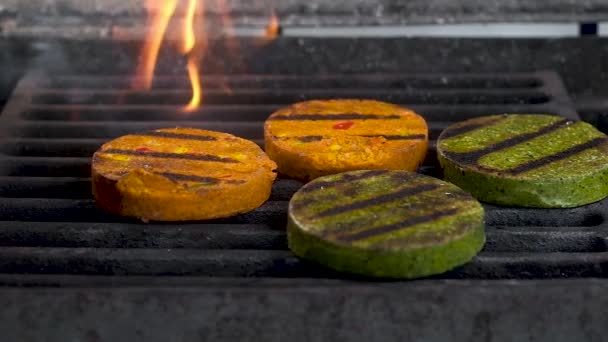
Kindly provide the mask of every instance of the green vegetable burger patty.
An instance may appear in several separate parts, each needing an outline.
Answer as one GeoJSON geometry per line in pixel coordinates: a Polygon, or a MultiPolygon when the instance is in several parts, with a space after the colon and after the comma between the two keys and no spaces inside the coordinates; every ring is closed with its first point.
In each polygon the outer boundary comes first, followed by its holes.
{"type": "Polygon", "coordinates": [[[587,123],[571,121],[557,116],[545,115],[528,115],[512,114],[476,118],[452,125],[442,132],[437,143],[438,158],[444,172],[445,180],[454,183],[482,201],[504,205],[527,207],[554,208],[574,207],[598,201],[608,196],[608,137],[587,123]]]}
{"type": "Polygon", "coordinates": [[[292,198],[289,205],[288,236],[289,247],[297,256],[343,272],[373,277],[396,278],[416,278],[441,273],[468,262],[481,250],[485,241],[484,224],[484,211],[480,203],[470,195],[453,185],[434,178],[407,171],[374,170],[370,171],[353,171],[319,178],[302,187],[292,198]]]}

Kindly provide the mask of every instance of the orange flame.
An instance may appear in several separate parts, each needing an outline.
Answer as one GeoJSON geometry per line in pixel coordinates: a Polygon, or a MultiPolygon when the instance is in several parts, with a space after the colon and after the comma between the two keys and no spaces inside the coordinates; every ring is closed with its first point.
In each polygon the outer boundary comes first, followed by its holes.
{"type": "MultiPolygon", "coordinates": [[[[203,93],[199,63],[204,59],[209,39],[205,19],[205,15],[207,0],[178,0],[150,0],[145,0],[145,5],[148,16],[148,22],[147,31],[132,87],[137,90],[146,90],[151,88],[161,46],[171,20],[178,11],[184,24],[180,27],[180,36],[177,47],[178,51],[187,58],[186,68],[190,83],[192,94],[190,101],[183,107],[183,111],[190,112],[199,108],[201,104],[203,93]],[[185,7],[180,5],[185,2],[185,7]]],[[[233,31],[232,19],[229,14],[229,10],[225,0],[217,0],[221,15],[221,23],[228,36],[226,40],[229,53],[233,55],[238,55],[238,46],[233,31]]],[[[263,40],[267,42],[275,39],[280,33],[279,19],[273,11],[263,40]]],[[[224,80],[222,86],[228,94],[232,91],[224,80]]]]}
{"type": "Polygon", "coordinates": [[[190,102],[184,107],[184,111],[189,112],[193,111],[200,107],[202,94],[202,89],[199,74],[199,70],[196,59],[192,57],[188,59],[187,67],[189,78],[191,83],[192,91],[192,96],[190,102]]]}
{"type": "Polygon", "coordinates": [[[264,35],[257,40],[258,44],[263,46],[275,40],[281,33],[281,29],[280,22],[279,18],[274,10],[271,13],[269,21],[265,28],[264,35]]]}
{"type": "Polygon", "coordinates": [[[265,38],[268,40],[273,40],[277,38],[280,33],[280,24],[278,16],[277,17],[276,12],[272,11],[270,21],[266,28],[265,33],[265,38]]]}
{"type": "Polygon", "coordinates": [[[193,49],[195,44],[196,36],[194,32],[194,17],[196,13],[197,0],[189,0],[185,17],[184,21],[182,45],[181,52],[185,54],[189,53],[193,49]]]}
{"type": "MultiPolygon", "coordinates": [[[[190,102],[184,107],[184,111],[189,112],[193,111],[200,107],[202,94],[202,89],[199,74],[200,74],[197,55],[194,50],[196,44],[195,23],[195,16],[197,9],[197,4],[198,0],[189,0],[184,23],[184,32],[182,38],[182,47],[181,51],[184,55],[188,55],[187,69],[192,91],[192,96],[190,102]]],[[[201,7],[201,12],[204,12],[204,0],[201,7]]],[[[206,35],[204,35],[204,39],[206,42],[206,35]]]]}
{"type": "MultiPolygon", "coordinates": [[[[141,90],[147,90],[151,88],[152,83],[157,63],[159,51],[168,26],[171,19],[174,15],[177,7],[177,0],[146,0],[145,4],[149,19],[148,28],[141,54],[135,77],[132,85],[134,89],[141,90]]],[[[184,107],[184,111],[191,111],[196,110],[200,106],[202,94],[202,89],[199,75],[198,56],[198,51],[204,50],[197,47],[197,37],[195,31],[195,21],[196,15],[204,12],[204,1],[201,1],[202,6],[197,13],[197,5],[199,0],[188,0],[186,11],[184,17],[183,32],[180,39],[179,51],[188,58],[187,65],[187,70],[192,90],[192,97],[188,104],[184,107]]],[[[202,45],[206,45],[206,35],[202,35],[205,41],[202,45]]]]}

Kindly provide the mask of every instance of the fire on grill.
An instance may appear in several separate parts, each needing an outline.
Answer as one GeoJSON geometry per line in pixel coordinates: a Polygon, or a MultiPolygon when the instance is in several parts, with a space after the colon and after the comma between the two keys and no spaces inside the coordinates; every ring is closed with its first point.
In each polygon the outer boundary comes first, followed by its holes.
{"type": "MultiPolygon", "coordinates": [[[[205,20],[206,4],[211,1],[190,0],[183,2],[175,0],[164,1],[146,0],[145,4],[149,20],[147,26],[147,31],[139,58],[136,74],[133,80],[133,89],[140,90],[149,90],[152,86],[158,55],[171,20],[174,16],[181,21],[179,39],[176,43],[178,51],[185,56],[187,60],[186,66],[192,94],[188,104],[182,109],[186,112],[194,111],[200,106],[202,91],[200,76],[201,72],[199,64],[204,61],[209,43],[209,31],[215,31],[205,20]]],[[[231,33],[233,29],[232,23],[227,7],[226,0],[216,0],[216,4],[222,10],[221,31],[231,33]]],[[[275,39],[279,31],[279,21],[274,11],[265,30],[264,42],[275,39]]],[[[238,54],[238,50],[233,39],[229,38],[226,43],[232,55],[238,54]]]]}
{"type": "MultiPolygon", "coordinates": [[[[593,24],[606,13],[602,3],[571,4],[558,0],[539,6],[518,2],[436,1],[432,11],[426,2],[381,0],[363,2],[314,0],[309,4],[293,0],[268,5],[249,1],[65,1],[59,6],[6,5],[2,24],[7,64],[16,67],[6,74],[6,102],[0,118],[0,283],[8,287],[0,296],[7,304],[6,322],[18,327],[51,326],[59,316],[88,329],[63,329],[74,340],[106,340],[116,337],[105,321],[128,322],[135,312],[156,332],[144,337],[171,339],[176,330],[188,337],[220,330],[220,339],[236,340],[254,330],[261,340],[350,337],[369,340],[379,336],[445,340],[524,337],[588,340],[605,333],[601,312],[608,260],[603,181],[588,175],[604,168],[604,136],[581,119],[605,131],[605,40],[595,37],[579,37],[579,31],[601,33],[604,28],[593,24]],[[137,189],[143,195],[120,207],[120,188],[113,185],[101,209],[91,194],[93,154],[105,144],[115,178],[127,177],[123,189],[137,189]],[[514,17],[525,21],[524,30],[535,27],[536,37],[454,37],[454,32],[469,24],[481,35],[508,28],[514,17]],[[159,215],[123,214],[160,193],[169,194],[150,211],[159,215]],[[195,202],[181,191],[203,194],[212,190],[217,201],[195,202]],[[557,185],[530,182],[535,174],[565,178],[557,185]],[[442,37],[409,36],[434,31],[438,22],[447,25],[442,37]],[[190,331],[161,324],[179,316],[190,331]],[[563,33],[543,37],[543,25],[563,33]],[[390,281],[385,278],[424,277],[416,281],[390,281]],[[377,168],[359,164],[363,159],[378,164],[377,168]],[[567,25],[575,15],[574,31],[567,25]]],[[[43,329],[29,329],[32,336],[45,336],[43,329]]],[[[15,341],[29,337],[15,333],[15,341]]]]}

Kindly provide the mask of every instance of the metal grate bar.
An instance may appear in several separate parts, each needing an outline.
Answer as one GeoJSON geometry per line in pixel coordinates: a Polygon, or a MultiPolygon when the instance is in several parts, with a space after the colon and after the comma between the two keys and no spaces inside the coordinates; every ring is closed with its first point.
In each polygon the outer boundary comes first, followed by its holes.
{"type": "MultiPolygon", "coordinates": [[[[207,77],[208,96],[202,109],[184,115],[179,108],[188,98],[185,78],[160,76],[150,93],[136,93],[128,89],[128,79],[116,76],[52,75],[32,74],[22,80],[0,118],[0,243],[0,277],[10,284],[9,275],[24,279],[20,274],[30,273],[57,279],[56,274],[120,276],[117,281],[127,284],[133,276],[185,276],[303,278],[342,278],[346,276],[300,261],[288,252],[284,230],[288,199],[302,184],[296,181],[281,179],[275,183],[270,201],[250,213],[220,220],[174,224],[147,224],[106,214],[96,209],[90,194],[90,156],[107,139],[134,132],[179,125],[224,131],[262,143],[262,123],[270,113],[283,105],[307,98],[333,98],[340,97],[373,98],[399,103],[413,108],[428,119],[432,140],[450,123],[483,115],[502,113],[548,113],[578,119],[559,77],[550,72],[499,75],[491,74],[416,75],[380,74],[361,75],[235,75],[227,77],[207,77]]],[[[471,263],[437,278],[449,279],[513,279],[576,277],[606,277],[608,260],[605,208],[604,201],[580,208],[556,210],[506,208],[487,205],[488,242],[484,251],[471,263]]],[[[425,164],[420,171],[426,174],[438,175],[434,143],[431,144],[425,164]]]]}

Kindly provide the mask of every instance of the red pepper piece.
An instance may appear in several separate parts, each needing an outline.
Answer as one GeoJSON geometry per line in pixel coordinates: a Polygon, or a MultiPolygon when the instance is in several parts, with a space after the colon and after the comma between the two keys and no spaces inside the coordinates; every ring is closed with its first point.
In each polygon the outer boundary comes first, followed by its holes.
{"type": "Polygon", "coordinates": [[[146,147],[139,147],[135,149],[136,152],[140,152],[144,153],[147,152],[151,152],[152,150],[150,148],[146,147]]]}
{"type": "Polygon", "coordinates": [[[344,121],[346,122],[341,122],[336,124],[331,128],[335,129],[346,130],[350,128],[354,125],[354,122],[350,121],[344,121]]]}

